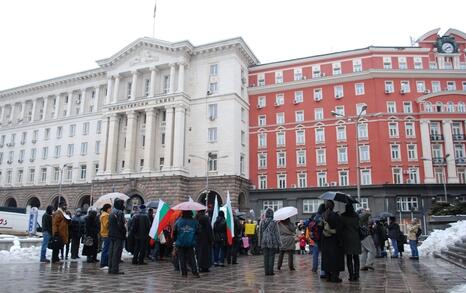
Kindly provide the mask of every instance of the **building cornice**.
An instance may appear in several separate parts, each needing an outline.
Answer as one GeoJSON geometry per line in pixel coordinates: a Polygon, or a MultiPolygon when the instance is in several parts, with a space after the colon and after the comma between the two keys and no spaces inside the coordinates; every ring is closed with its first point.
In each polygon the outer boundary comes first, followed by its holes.
{"type": "MultiPolygon", "coordinates": [[[[417,103],[421,103],[429,99],[436,97],[442,96],[461,95],[466,95],[466,91],[457,90],[455,91],[444,91],[427,94],[419,97],[416,100],[417,103]]],[[[449,113],[448,111],[447,113],[449,113]]]]}

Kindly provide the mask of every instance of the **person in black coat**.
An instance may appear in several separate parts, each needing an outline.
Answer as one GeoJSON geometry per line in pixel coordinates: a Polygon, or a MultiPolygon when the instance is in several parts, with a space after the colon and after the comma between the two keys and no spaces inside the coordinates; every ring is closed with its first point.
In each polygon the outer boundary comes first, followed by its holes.
{"type": "Polygon", "coordinates": [[[226,255],[228,265],[229,264],[238,264],[237,259],[238,252],[241,244],[243,227],[238,217],[234,215],[234,236],[232,240],[232,245],[228,245],[226,255]]]}
{"type": "Polygon", "coordinates": [[[132,234],[134,237],[134,251],[133,255],[132,264],[145,265],[144,259],[146,255],[148,248],[148,242],[150,227],[151,229],[150,219],[146,211],[146,206],[142,204],[139,208],[139,213],[134,216],[132,226],[132,234]]]}
{"type": "Polygon", "coordinates": [[[344,250],[346,255],[346,259],[349,276],[349,281],[357,281],[359,278],[359,268],[360,270],[359,254],[361,254],[361,241],[359,233],[360,232],[359,217],[356,213],[352,204],[347,204],[345,211],[341,216],[343,224],[343,236],[344,250]]]}
{"type": "Polygon", "coordinates": [[[205,213],[199,212],[196,217],[199,223],[199,231],[196,246],[196,252],[198,263],[200,273],[201,272],[209,272],[209,268],[211,267],[212,263],[212,252],[213,236],[213,232],[209,218],[205,213]]]}
{"type": "Polygon", "coordinates": [[[85,228],[85,224],[83,220],[82,221],[81,209],[77,208],[76,211],[75,216],[72,217],[70,225],[70,234],[69,232],[71,243],[71,259],[74,259],[79,258],[79,248],[81,240],[82,235],[83,236],[85,228]]]}
{"type": "Polygon", "coordinates": [[[389,237],[391,241],[391,245],[393,249],[393,253],[391,257],[392,258],[398,258],[399,251],[398,250],[398,242],[400,238],[401,231],[400,230],[400,226],[396,223],[396,219],[395,217],[391,217],[389,218],[390,222],[388,226],[388,237],[389,237]]]}
{"type": "Polygon", "coordinates": [[[108,236],[110,240],[109,253],[109,268],[108,270],[109,274],[122,274],[124,273],[119,271],[119,265],[123,248],[124,243],[126,236],[126,230],[124,214],[124,201],[117,198],[114,202],[114,207],[109,217],[109,234],[108,236]]]}
{"type": "Polygon", "coordinates": [[[98,262],[97,258],[98,244],[98,236],[100,228],[100,224],[97,216],[97,212],[94,210],[90,210],[85,220],[85,224],[84,245],[82,255],[87,256],[87,262],[89,263],[98,262]]]}
{"type": "Polygon", "coordinates": [[[46,257],[46,253],[48,245],[48,243],[52,235],[52,220],[53,206],[49,205],[46,209],[46,213],[43,215],[42,219],[43,239],[41,248],[40,261],[40,262],[49,263],[51,262],[46,257]]]}
{"type": "Polygon", "coordinates": [[[344,249],[343,244],[342,221],[340,216],[333,211],[334,207],[334,202],[330,200],[325,202],[326,210],[323,217],[324,221],[324,226],[321,243],[322,247],[322,270],[326,271],[326,276],[328,281],[337,283],[342,281],[339,277],[339,273],[344,270],[344,249]]]}
{"type": "Polygon", "coordinates": [[[214,266],[224,266],[224,261],[225,253],[227,238],[227,227],[225,217],[223,211],[219,211],[218,216],[214,224],[213,232],[214,234],[214,266]]]}

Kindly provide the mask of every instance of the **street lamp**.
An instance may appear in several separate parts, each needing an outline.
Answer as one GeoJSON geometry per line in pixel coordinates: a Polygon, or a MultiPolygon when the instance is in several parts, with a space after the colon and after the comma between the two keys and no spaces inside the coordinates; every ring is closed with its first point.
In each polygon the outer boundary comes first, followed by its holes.
{"type": "MultiPolygon", "coordinates": [[[[356,119],[355,127],[356,135],[355,147],[356,157],[356,167],[357,191],[357,195],[358,201],[361,205],[360,190],[360,179],[359,150],[359,128],[358,130],[359,124],[359,120],[362,115],[367,109],[367,105],[363,105],[360,110],[356,119]]],[[[334,111],[331,111],[331,115],[343,117],[345,116],[341,114],[334,111]]]]}
{"type": "MultiPolygon", "coordinates": [[[[196,158],[202,160],[206,162],[206,188],[205,186],[206,194],[206,201],[209,191],[208,187],[209,183],[209,161],[213,156],[214,154],[210,152],[207,154],[207,158],[202,157],[197,155],[189,154],[189,157],[196,158]]],[[[224,156],[217,157],[217,161],[218,159],[227,158],[228,156],[229,155],[224,155],[224,156]]]]}
{"type": "MultiPolygon", "coordinates": [[[[57,208],[60,204],[61,197],[62,187],[63,171],[65,167],[67,167],[71,165],[70,163],[66,163],[61,167],[62,168],[58,167],[60,169],[60,173],[59,188],[58,195],[57,208]]],[[[43,166],[49,166],[55,168],[57,167],[49,164],[47,164],[43,166]]]]}

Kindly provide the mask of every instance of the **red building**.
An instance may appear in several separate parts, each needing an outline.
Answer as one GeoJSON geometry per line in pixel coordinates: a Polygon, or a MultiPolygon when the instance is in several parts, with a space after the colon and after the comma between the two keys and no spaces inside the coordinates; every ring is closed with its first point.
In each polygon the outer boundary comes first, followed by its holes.
{"type": "Polygon", "coordinates": [[[310,194],[328,189],[345,189],[353,195],[359,178],[363,204],[375,210],[418,211],[427,210],[423,198],[435,196],[440,200],[444,198],[443,182],[445,178],[450,195],[453,190],[460,201],[466,198],[466,161],[465,141],[466,125],[466,34],[452,28],[440,37],[436,28],[417,39],[417,47],[371,47],[277,62],[251,67],[249,73],[250,129],[250,179],[253,186],[249,201],[258,209],[290,204],[298,206],[302,214],[315,211],[315,204],[305,205],[313,198],[310,194]],[[378,193],[387,194],[383,200],[376,199],[378,193]]]}

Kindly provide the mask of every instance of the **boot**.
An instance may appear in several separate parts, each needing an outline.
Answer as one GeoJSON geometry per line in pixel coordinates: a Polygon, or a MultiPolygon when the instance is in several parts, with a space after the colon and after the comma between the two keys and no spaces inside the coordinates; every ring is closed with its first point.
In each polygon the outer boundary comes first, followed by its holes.
{"type": "Polygon", "coordinates": [[[354,279],[354,271],[352,266],[348,266],[348,272],[349,276],[348,280],[351,281],[355,280],[354,279]]]}

